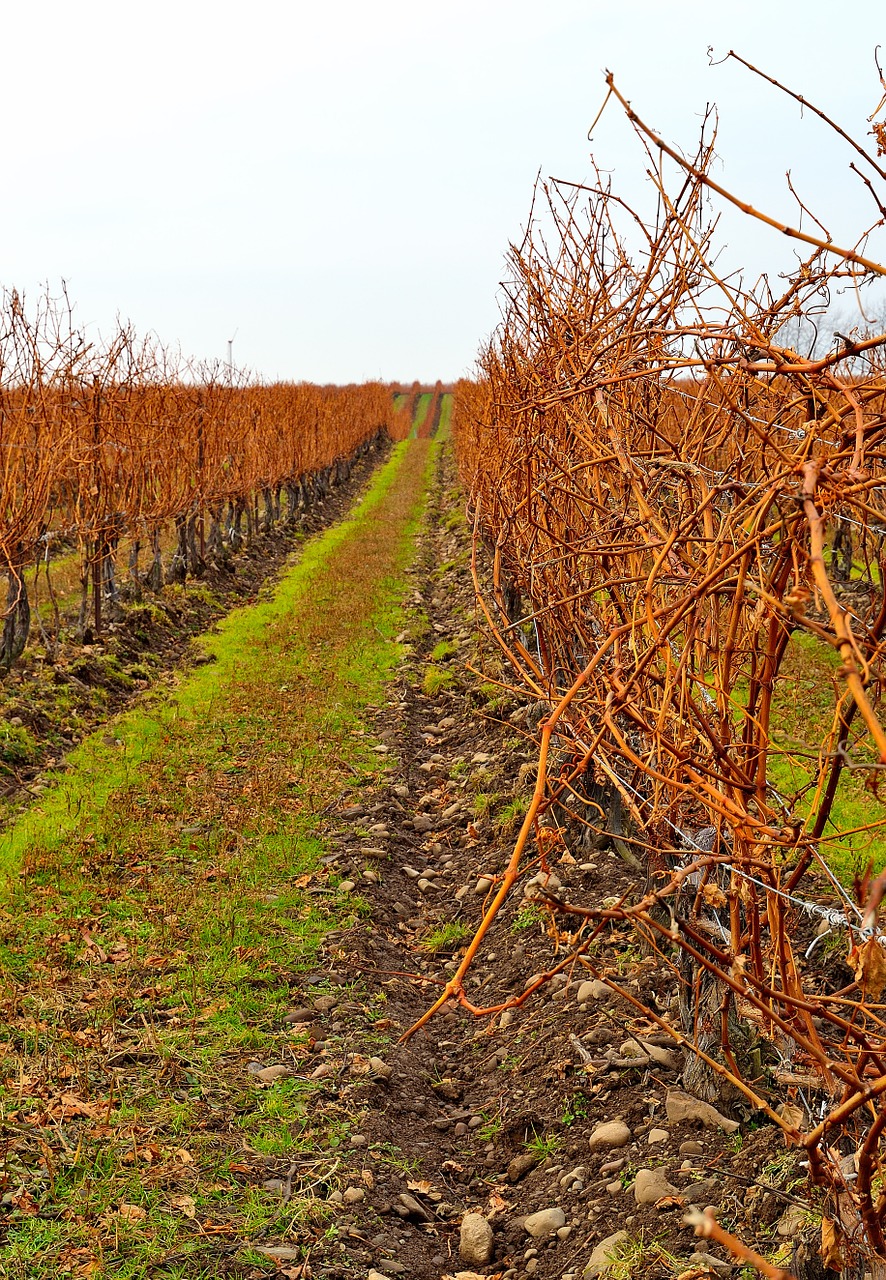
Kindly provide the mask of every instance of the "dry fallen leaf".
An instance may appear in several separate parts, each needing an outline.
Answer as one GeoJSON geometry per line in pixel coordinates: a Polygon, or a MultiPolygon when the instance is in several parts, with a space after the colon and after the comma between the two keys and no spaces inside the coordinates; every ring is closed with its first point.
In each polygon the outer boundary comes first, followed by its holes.
{"type": "MultiPolygon", "coordinates": [[[[796,1104],[787,1102],[777,1109],[779,1114],[785,1123],[802,1132],[806,1117],[803,1111],[796,1104]]],[[[791,1140],[785,1132],[785,1141],[787,1145],[791,1145],[791,1140]]]]}
{"type": "Polygon", "coordinates": [[[489,1218],[493,1217],[496,1213],[504,1211],[510,1207],[509,1203],[497,1192],[493,1191],[488,1198],[489,1214],[489,1218]]]}
{"type": "Polygon", "coordinates": [[[866,996],[874,1001],[878,1000],[886,984],[886,956],[877,938],[871,937],[860,947],[853,946],[848,957],[856,979],[866,996]]]}
{"type": "Polygon", "coordinates": [[[723,907],[727,901],[727,896],[717,885],[709,883],[702,887],[702,896],[709,905],[716,907],[723,907]]]}
{"type": "Polygon", "coordinates": [[[177,1209],[189,1219],[194,1219],[196,1211],[196,1203],[193,1197],[186,1195],[177,1195],[172,1197],[170,1202],[173,1207],[177,1209]]]}
{"type": "Polygon", "coordinates": [[[116,1211],[112,1212],[111,1216],[126,1222],[140,1222],[147,1218],[147,1211],[142,1207],[134,1204],[122,1203],[116,1211]]]}
{"type": "Polygon", "coordinates": [[[39,1211],[38,1206],[31,1196],[25,1189],[20,1192],[12,1196],[11,1204],[17,1209],[20,1214],[27,1217],[36,1216],[39,1211]]]}
{"type": "Polygon", "coordinates": [[[407,1188],[412,1191],[416,1191],[422,1194],[427,1195],[431,1190],[432,1182],[425,1180],[407,1180],[407,1188]]]}
{"type": "Polygon", "coordinates": [[[821,1254],[825,1267],[837,1272],[843,1271],[844,1263],[842,1252],[842,1233],[838,1225],[830,1218],[822,1217],[822,1237],[821,1254]]]}

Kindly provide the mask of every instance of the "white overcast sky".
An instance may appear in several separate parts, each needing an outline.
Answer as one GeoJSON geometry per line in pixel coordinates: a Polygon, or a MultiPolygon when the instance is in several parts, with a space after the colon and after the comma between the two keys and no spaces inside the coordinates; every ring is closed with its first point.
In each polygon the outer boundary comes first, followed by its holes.
{"type": "MultiPolygon", "coordinates": [[[[0,245],[0,283],[28,290],[66,280],[81,323],[107,329],[117,313],[197,358],[224,357],[233,333],[235,361],[263,375],[317,381],[451,379],[471,370],[478,345],[497,323],[497,291],[508,241],[521,235],[536,172],[580,180],[590,175],[587,131],[603,98],[606,67],[638,111],[668,138],[692,150],[705,103],[715,101],[721,112],[718,177],[752,202],[793,222],[797,213],[783,181],[785,169],[835,238],[854,240],[876,210],[819,123],[734,63],[711,68],[706,48],[721,56],[732,47],[830,112],[856,137],[863,138],[881,94],[872,56],[875,44],[886,41],[886,5],[868,0],[804,3],[618,0],[289,1],[153,0],[147,5],[104,0],[34,0],[4,7],[2,78],[6,125],[0,245]]],[[[594,136],[594,150],[620,190],[636,193],[642,184],[641,158],[611,106],[594,136]]],[[[729,259],[752,270],[790,264],[790,246],[779,236],[728,223],[729,259]]],[[[882,236],[868,248],[886,255],[882,236]]]]}

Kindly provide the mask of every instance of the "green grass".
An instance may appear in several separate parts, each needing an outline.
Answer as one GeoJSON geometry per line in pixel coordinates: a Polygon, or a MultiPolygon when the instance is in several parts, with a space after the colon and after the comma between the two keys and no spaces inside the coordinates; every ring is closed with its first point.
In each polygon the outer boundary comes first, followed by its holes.
{"type": "MultiPolygon", "coordinates": [[[[399,447],[350,518],[311,542],[268,599],[230,615],[203,645],[216,661],[183,676],[169,696],[154,695],[70,754],[71,770],[0,841],[5,893],[0,903],[0,981],[5,1038],[0,1048],[0,1118],[13,1136],[7,1160],[23,1193],[10,1218],[3,1275],[39,1280],[66,1274],[144,1278],[221,1274],[215,1250],[284,1239],[308,1250],[329,1227],[330,1207],[296,1179],[288,1202],[262,1190],[269,1165],[308,1153],[313,1161],[306,1187],[335,1167],[331,1151],[353,1124],[346,1103],[320,1099],[305,1031],[286,1027],[283,1016],[301,988],[303,1001],[323,991],[303,976],[330,926],[347,926],[367,909],[358,897],[336,894],[336,879],[319,865],[324,850],[319,815],[332,797],[376,779],[385,766],[362,735],[364,706],[377,703],[402,650],[393,642],[403,623],[400,601],[430,467],[422,445],[399,447]],[[292,1074],[265,1086],[248,1072],[251,1061],[288,1064],[292,1074]]],[[[330,1034],[330,1052],[345,1052],[330,1034]]]]}
{"type": "Polygon", "coordinates": [[[414,414],[412,430],[413,437],[418,435],[427,418],[433,397],[432,393],[422,393],[417,399],[414,414]]]}
{"type": "MultiPolygon", "coordinates": [[[[809,788],[818,770],[818,754],[831,732],[838,684],[836,674],[841,662],[836,650],[810,635],[800,631],[793,633],[774,695],[771,722],[772,747],[768,764],[769,779],[784,796],[799,795],[797,815],[807,823],[813,820],[814,789],[809,788]]],[[[864,783],[863,775],[844,768],[820,848],[830,867],[844,883],[851,884],[854,872],[873,858],[877,872],[886,865],[883,850],[882,828],[873,832],[846,834],[873,822],[886,823],[886,810],[864,783]]],[[[857,758],[865,759],[863,751],[857,758]]]]}
{"type": "Polygon", "coordinates": [[[470,930],[464,922],[455,920],[446,922],[434,930],[423,939],[421,945],[427,951],[434,953],[456,950],[470,934],[470,930]]]}
{"type": "Polygon", "coordinates": [[[458,646],[454,641],[444,640],[438,643],[432,650],[429,656],[431,661],[436,662],[446,661],[458,653],[458,646]]]}
{"type": "Polygon", "coordinates": [[[452,672],[434,665],[429,665],[425,672],[422,683],[423,692],[428,696],[432,697],[455,684],[455,677],[452,672]]]}

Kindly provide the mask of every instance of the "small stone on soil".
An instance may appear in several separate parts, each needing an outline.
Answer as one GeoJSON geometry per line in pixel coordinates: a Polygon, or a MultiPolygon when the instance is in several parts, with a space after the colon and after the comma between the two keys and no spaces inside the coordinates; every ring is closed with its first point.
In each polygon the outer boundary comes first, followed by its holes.
{"type": "Polygon", "coordinates": [[[561,1207],[553,1207],[530,1214],[525,1220],[524,1225],[526,1232],[535,1239],[542,1239],[554,1233],[567,1222],[565,1213],[561,1207]]]}
{"type": "Polygon", "coordinates": [[[588,1144],[591,1150],[620,1148],[626,1146],[631,1140],[631,1131],[623,1121],[615,1120],[597,1125],[589,1137],[588,1144]]]}

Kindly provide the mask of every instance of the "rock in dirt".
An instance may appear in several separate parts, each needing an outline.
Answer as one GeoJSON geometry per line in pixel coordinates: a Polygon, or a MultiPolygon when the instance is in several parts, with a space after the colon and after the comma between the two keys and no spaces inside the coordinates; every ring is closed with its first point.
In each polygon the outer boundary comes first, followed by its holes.
{"type": "Polygon", "coordinates": [[[301,1007],[290,1010],[285,1016],[284,1021],[287,1025],[295,1025],[303,1023],[310,1023],[313,1019],[315,1015],[313,1010],[301,1007]]]}
{"type": "Polygon", "coordinates": [[[716,1179],[708,1178],[688,1185],[683,1194],[687,1202],[692,1205],[707,1205],[713,1202],[720,1190],[720,1185],[716,1179]]]}
{"type": "Polygon", "coordinates": [[[486,1265],[493,1257],[494,1243],[492,1227],[484,1215],[474,1212],[464,1214],[460,1227],[459,1257],[462,1262],[473,1265],[486,1265]]]}
{"type": "Polygon", "coordinates": [[[656,1144],[667,1141],[670,1136],[669,1131],[661,1128],[651,1128],[647,1136],[647,1140],[650,1145],[656,1144]]]}
{"type": "Polygon", "coordinates": [[[266,1067],[253,1070],[250,1072],[257,1081],[264,1084],[269,1084],[292,1074],[290,1068],[282,1064],[275,1064],[266,1067]]]}
{"type": "Polygon", "coordinates": [[[632,1134],[628,1126],[622,1120],[614,1120],[597,1125],[588,1138],[588,1144],[591,1150],[609,1149],[624,1147],[630,1142],[632,1134]]]}
{"type": "Polygon", "coordinates": [[[369,1059],[369,1073],[375,1079],[380,1081],[389,1080],[393,1074],[393,1069],[379,1057],[374,1056],[369,1059]]]}
{"type": "Polygon", "coordinates": [[[598,979],[582,981],[579,986],[576,995],[577,1004],[584,1004],[606,998],[611,994],[609,989],[605,983],[598,979]]]}
{"type": "Polygon", "coordinates": [[[524,1222],[524,1227],[527,1233],[535,1239],[542,1239],[555,1232],[567,1222],[564,1210],[557,1206],[535,1212],[527,1216],[524,1222]]]}
{"type": "Polygon", "coordinates": [[[717,1258],[707,1252],[695,1251],[690,1256],[688,1260],[690,1267],[704,1268],[710,1271],[724,1275],[729,1275],[732,1271],[732,1264],[722,1259],[717,1258]]]}
{"type": "Polygon", "coordinates": [[[670,1183],[663,1168],[638,1170],[634,1186],[634,1197],[637,1205],[652,1205],[663,1198],[679,1195],[679,1190],[670,1183]]]}
{"type": "Polygon", "coordinates": [[[607,1268],[618,1245],[629,1239],[628,1231],[620,1230],[605,1238],[596,1245],[583,1271],[583,1280],[596,1280],[607,1268]]]}
{"type": "Polygon", "coordinates": [[[343,1202],[347,1204],[355,1204],[362,1203],[366,1194],[364,1188],[354,1187],[352,1186],[345,1189],[343,1196],[343,1202]]]}
{"type": "Polygon", "coordinates": [[[739,1129],[739,1123],[724,1116],[711,1105],[681,1090],[669,1090],[666,1099],[666,1109],[668,1120],[674,1124],[685,1123],[693,1123],[700,1124],[707,1128],[718,1128],[727,1133],[732,1133],[739,1129]]]}
{"type": "Polygon", "coordinates": [[[808,1212],[802,1207],[798,1205],[789,1205],[777,1223],[776,1232],[781,1238],[791,1238],[796,1235],[809,1217],[808,1212]]]}
{"type": "Polygon", "coordinates": [[[416,1198],[407,1193],[403,1193],[398,1197],[399,1203],[399,1207],[396,1211],[404,1216],[423,1222],[433,1222],[432,1216],[416,1198]]]}
{"type": "Polygon", "coordinates": [[[513,1158],[507,1166],[507,1180],[512,1184],[517,1182],[535,1168],[539,1162],[539,1156],[534,1152],[525,1152],[513,1158]]]}

